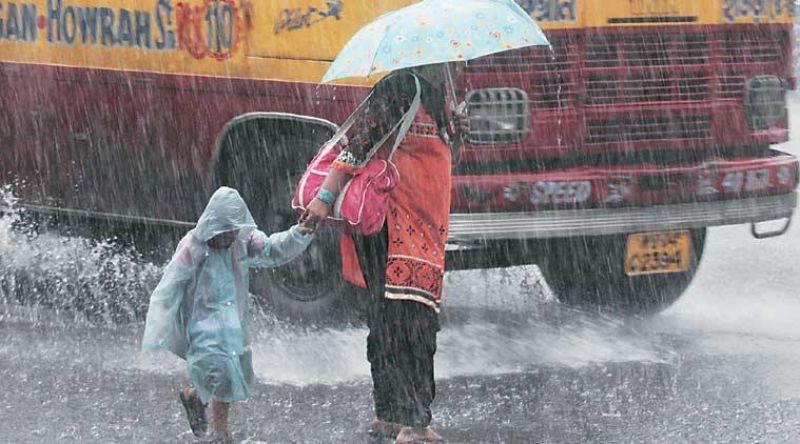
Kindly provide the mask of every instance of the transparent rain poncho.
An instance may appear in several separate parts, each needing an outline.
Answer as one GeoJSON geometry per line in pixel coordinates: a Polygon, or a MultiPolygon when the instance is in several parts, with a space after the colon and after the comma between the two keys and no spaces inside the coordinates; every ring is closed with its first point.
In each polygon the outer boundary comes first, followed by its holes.
{"type": "Polygon", "coordinates": [[[167,350],[186,360],[188,374],[205,404],[213,398],[227,403],[247,399],[253,376],[248,328],[249,318],[248,297],[249,267],[278,267],[301,255],[313,238],[300,234],[296,226],[286,231],[268,236],[258,230],[245,203],[236,190],[224,187],[215,192],[195,227],[180,242],[173,257],[165,269],[161,280],[151,296],[143,340],[143,349],[148,351],[167,350]],[[207,241],[219,234],[238,230],[237,238],[228,249],[209,248],[207,241]]]}

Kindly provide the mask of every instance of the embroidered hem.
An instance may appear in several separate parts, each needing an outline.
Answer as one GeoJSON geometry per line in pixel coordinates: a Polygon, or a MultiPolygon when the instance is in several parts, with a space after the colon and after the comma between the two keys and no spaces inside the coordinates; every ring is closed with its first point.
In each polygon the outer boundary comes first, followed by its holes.
{"type": "Polygon", "coordinates": [[[387,285],[384,295],[385,298],[391,300],[404,300],[423,304],[434,310],[435,313],[440,314],[440,305],[437,301],[433,300],[427,295],[419,295],[411,292],[414,290],[406,289],[400,289],[393,287],[387,285]]]}

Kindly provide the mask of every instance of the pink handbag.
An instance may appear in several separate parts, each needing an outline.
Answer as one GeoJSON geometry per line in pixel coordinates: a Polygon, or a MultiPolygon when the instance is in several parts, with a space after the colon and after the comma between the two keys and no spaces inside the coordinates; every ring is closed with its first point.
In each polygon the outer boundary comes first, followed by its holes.
{"type": "MultiPolygon", "coordinates": [[[[415,76],[416,88],[416,95],[410,107],[395,127],[380,141],[373,147],[373,151],[382,146],[396,132],[395,142],[387,159],[371,158],[363,170],[349,180],[339,195],[332,209],[332,215],[328,218],[345,231],[353,231],[366,236],[378,233],[382,230],[388,212],[390,192],[396,187],[401,175],[392,161],[394,154],[408,131],[415,118],[421,102],[419,81],[415,76]]],[[[361,111],[367,107],[368,96],[351,115],[330,140],[326,142],[311,162],[299,182],[291,206],[302,214],[306,207],[316,196],[328,175],[332,165],[340,154],[342,149],[339,143],[353,124],[361,111]]]]}

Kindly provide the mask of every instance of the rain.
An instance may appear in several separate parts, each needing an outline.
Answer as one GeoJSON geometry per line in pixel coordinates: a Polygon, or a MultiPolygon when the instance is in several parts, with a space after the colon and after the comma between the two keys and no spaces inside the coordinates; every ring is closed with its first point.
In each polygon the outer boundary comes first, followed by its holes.
{"type": "Polygon", "coordinates": [[[796,0],[671,0],[388,0],[374,5],[350,0],[210,1],[29,0],[0,2],[0,344],[0,443],[387,443],[421,442],[426,429],[452,443],[800,443],[800,229],[796,221],[800,127],[800,27],[795,17],[796,0]],[[245,333],[239,372],[253,371],[244,400],[224,401],[217,391],[205,412],[209,433],[197,433],[180,392],[191,384],[202,390],[216,375],[198,379],[191,349],[180,358],[172,346],[144,345],[155,312],[151,300],[188,243],[202,253],[190,285],[180,292],[178,313],[189,311],[184,301],[219,292],[231,297],[243,279],[232,270],[229,284],[195,288],[217,249],[250,267],[246,303],[237,300],[236,325],[245,333]],[[375,293],[353,281],[352,266],[387,299],[426,314],[392,321],[391,332],[407,324],[414,337],[398,353],[423,366],[422,324],[432,330],[434,389],[430,421],[381,418],[375,398],[375,293]],[[403,133],[389,159],[397,174],[378,232],[363,237],[336,194],[347,196],[362,171],[347,163],[349,185],[333,191],[330,220],[316,222],[312,201],[327,203],[324,191],[306,190],[323,154],[352,112],[375,101],[345,133],[336,162],[357,158],[364,138],[403,133]],[[213,193],[222,186],[237,190],[255,224],[237,216],[233,246],[219,247],[192,234],[213,193]],[[412,166],[412,145],[443,148],[449,162],[448,189],[430,185],[403,201],[403,183],[440,184],[448,167],[431,172],[436,156],[412,166]],[[451,57],[443,71],[426,70],[439,39],[451,57]],[[439,196],[449,201],[448,225],[439,227],[429,209],[439,196]],[[386,255],[377,282],[367,252],[386,255]],[[218,401],[230,407],[229,432],[218,422],[218,401]],[[402,283],[398,257],[416,260],[402,283]],[[375,419],[399,427],[391,433],[376,433],[375,419]],[[404,10],[422,30],[399,27],[402,22],[404,10]],[[472,7],[474,20],[460,23],[463,10],[472,7]],[[496,11],[503,24],[484,29],[496,11]],[[386,251],[376,253],[374,240],[382,236],[386,251]],[[423,9],[445,7],[437,17],[423,9]]]}

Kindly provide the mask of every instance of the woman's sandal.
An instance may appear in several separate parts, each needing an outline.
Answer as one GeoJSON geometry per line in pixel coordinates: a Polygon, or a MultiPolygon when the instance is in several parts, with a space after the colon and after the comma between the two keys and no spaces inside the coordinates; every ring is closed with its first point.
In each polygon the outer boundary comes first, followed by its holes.
{"type": "Polygon", "coordinates": [[[208,426],[208,422],[206,417],[205,408],[201,400],[198,396],[187,397],[184,389],[179,392],[179,398],[186,412],[188,421],[193,434],[197,437],[202,437],[206,435],[208,426]]]}
{"type": "Polygon", "coordinates": [[[395,439],[403,426],[399,424],[378,419],[373,421],[368,430],[369,435],[374,438],[382,438],[395,439]]]}
{"type": "Polygon", "coordinates": [[[395,443],[398,444],[439,444],[444,443],[443,438],[430,427],[419,428],[407,427],[403,427],[397,437],[395,443]]]}

